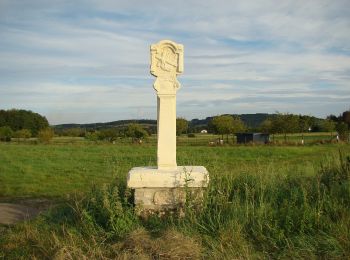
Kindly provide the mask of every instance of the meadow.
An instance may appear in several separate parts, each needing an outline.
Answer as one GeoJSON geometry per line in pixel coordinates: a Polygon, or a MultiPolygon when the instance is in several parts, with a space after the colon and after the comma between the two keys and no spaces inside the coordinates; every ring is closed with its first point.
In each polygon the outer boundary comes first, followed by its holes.
{"type": "Polygon", "coordinates": [[[177,151],[178,165],[203,165],[209,170],[211,180],[201,210],[195,210],[189,198],[183,218],[172,216],[165,219],[154,216],[144,221],[135,216],[131,200],[131,192],[125,188],[127,172],[134,166],[156,165],[156,147],[153,142],[146,142],[142,145],[119,142],[115,144],[87,142],[81,139],[69,139],[59,138],[51,144],[9,143],[0,143],[0,201],[10,202],[30,198],[45,198],[56,203],[54,207],[34,220],[12,226],[0,226],[0,259],[126,259],[235,259],[239,258],[250,259],[293,258],[316,259],[345,259],[350,257],[350,147],[346,144],[331,144],[296,146],[264,145],[228,146],[188,145],[179,145],[177,151]]]}

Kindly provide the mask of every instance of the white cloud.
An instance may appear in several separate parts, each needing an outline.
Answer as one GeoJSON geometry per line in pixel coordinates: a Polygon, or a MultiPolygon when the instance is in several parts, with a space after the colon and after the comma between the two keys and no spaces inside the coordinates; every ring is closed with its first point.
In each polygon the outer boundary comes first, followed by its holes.
{"type": "Polygon", "coordinates": [[[176,1],[114,1],[100,0],[78,1],[33,1],[27,2],[2,0],[0,4],[0,108],[21,107],[39,111],[47,115],[52,122],[64,122],[65,118],[71,122],[83,122],[90,118],[109,120],[139,116],[156,116],[150,108],[156,107],[152,85],[153,80],[149,73],[149,45],[163,38],[169,38],[185,44],[185,73],[178,78],[184,84],[177,99],[183,105],[178,112],[195,117],[211,115],[215,113],[248,112],[259,112],[263,108],[270,112],[286,110],[322,116],[331,113],[338,113],[348,108],[344,101],[350,94],[350,17],[350,5],[348,1],[315,0],[311,1],[176,1]],[[196,109],[196,104],[212,104],[215,101],[216,107],[196,109]],[[305,104],[295,105],[296,100],[287,98],[303,98],[305,104]],[[230,104],[230,100],[235,100],[236,104],[230,104]],[[135,112],[143,108],[145,112],[135,112]],[[120,113],[109,112],[116,110],[120,113]]]}

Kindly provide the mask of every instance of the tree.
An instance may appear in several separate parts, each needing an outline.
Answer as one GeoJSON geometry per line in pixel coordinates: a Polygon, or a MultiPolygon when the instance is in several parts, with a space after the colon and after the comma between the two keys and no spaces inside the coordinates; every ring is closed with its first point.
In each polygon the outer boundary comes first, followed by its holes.
{"type": "Polygon", "coordinates": [[[304,133],[304,132],[308,131],[308,130],[311,125],[311,118],[309,116],[299,115],[298,118],[298,129],[300,133],[304,133]]]}
{"type": "Polygon", "coordinates": [[[298,130],[301,134],[302,142],[303,145],[304,143],[304,134],[309,128],[311,124],[311,118],[309,116],[299,115],[298,120],[298,130]]]}
{"type": "Polygon", "coordinates": [[[233,116],[233,120],[231,132],[234,133],[244,132],[246,129],[246,127],[243,121],[237,116],[233,116]]]}
{"type": "Polygon", "coordinates": [[[17,138],[22,138],[26,139],[31,137],[32,135],[31,131],[27,129],[22,129],[20,130],[19,130],[14,133],[14,137],[17,138]]]}
{"type": "Polygon", "coordinates": [[[348,125],[346,124],[347,123],[341,122],[336,125],[336,129],[338,133],[339,137],[342,141],[348,141],[349,135],[348,125]]]}
{"type": "Polygon", "coordinates": [[[337,123],[337,121],[338,123],[340,118],[332,114],[328,116],[327,115],[327,119],[333,121],[337,123]]]}
{"type": "Polygon", "coordinates": [[[0,127],[3,126],[9,126],[13,131],[17,131],[23,129],[27,129],[31,131],[32,135],[36,136],[40,130],[49,127],[49,125],[47,119],[39,114],[35,113],[31,111],[14,109],[9,109],[11,110],[0,110],[0,127]]]}
{"type": "Polygon", "coordinates": [[[267,119],[265,120],[260,124],[259,128],[261,132],[266,133],[271,133],[272,127],[272,121],[271,119],[267,119]]]}
{"type": "Polygon", "coordinates": [[[107,128],[109,129],[104,129],[100,131],[98,135],[100,140],[109,140],[107,141],[112,142],[116,140],[117,140],[118,137],[122,135],[121,134],[119,130],[115,128],[107,128]]]}
{"type": "Polygon", "coordinates": [[[179,136],[183,133],[185,133],[188,129],[188,121],[186,119],[182,118],[177,118],[176,121],[176,132],[177,136],[179,136]]]}
{"type": "Polygon", "coordinates": [[[232,116],[228,115],[223,115],[219,116],[215,116],[211,121],[210,123],[211,125],[212,130],[213,129],[215,133],[221,135],[223,140],[223,135],[226,134],[227,138],[227,142],[228,140],[228,135],[232,133],[233,129],[233,124],[234,120],[232,116]]]}
{"type": "Polygon", "coordinates": [[[147,131],[142,128],[141,125],[134,123],[130,124],[129,124],[126,131],[126,136],[131,137],[133,141],[140,140],[147,137],[148,135],[147,131]]]}
{"type": "Polygon", "coordinates": [[[343,122],[347,124],[349,129],[350,127],[350,111],[346,111],[342,113],[342,118],[343,122]]]}
{"type": "Polygon", "coordinates": [[[40,141],[41,142],[45,143],[49,143],[54,136],[54,132],[53,129],[49,128],[45,128],[45,129],[40,130],[38,134],[38,138],[40,141]]]}
{"type": "Polygon", "coordinates": [[[234,144],[234,133],[238,133],[243,132],[246,130],[246,127],[242,120],[237,116],[233,116],[233,122],[231,132],[233,134],[232,139],[234,144]]]}
{"type": "Polygon", "coordinates": [[[322,130],[326,132],[331,132],[331,139],[332,137],[332,132],[335,131],[336,123],[334,121],[327,119],[323,121],[322,124],[322,130]]]}
{"type": "Polygon", "coordinates": [[[13,136],[13,132],[12,129],[8,126],[3,126],[1,127],[0,128],[0,141],[4,141],[8,142],[11,141],[11,137],[13,136]]]}
{"type": "Polygon", "coordinates": [[[287,114],[278,113],[278,114],[272,117],[272,133],[279,133],[284,134],[284,139],[286,143],[287,136],[287,133],[294,133],[298,131],[300,126],[299,125],[299,120],[298,116],[292,114],[286,113],[287,114]]]}

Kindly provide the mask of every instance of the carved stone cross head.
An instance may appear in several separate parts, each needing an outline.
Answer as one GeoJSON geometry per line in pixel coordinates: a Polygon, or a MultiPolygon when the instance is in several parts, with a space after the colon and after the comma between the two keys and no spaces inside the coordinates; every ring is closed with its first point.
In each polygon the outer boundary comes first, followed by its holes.
{"type": "Polygon", "coordinates": [[[180,84],[175,77],[183,72],[183,49],[184,49],[182,44],[177,44],[169,40],[163,40],[155,44],[151,45],[151,74],[157,77],[157,78],[154,84],[154,87],[158,94],[174,94],[180,86],[180,84]]]}

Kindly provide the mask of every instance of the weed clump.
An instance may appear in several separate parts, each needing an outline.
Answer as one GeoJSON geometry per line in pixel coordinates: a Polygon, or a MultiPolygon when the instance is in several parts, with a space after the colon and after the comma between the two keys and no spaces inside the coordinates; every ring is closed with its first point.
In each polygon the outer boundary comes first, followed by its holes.
{"type": "Polygon", "coordinates": [[[129,202],[127,195],[121,195],[117,185],[104,185],[100,188],[94,186],[91,191],[83,200],[76,204],[76,211],[82,225],[87,232],[98,233],[103,233],[108,239],[119,238],[123,238],[133,230],[139,226],[138,218],[134,213],[132,206],[129,202]]]}

